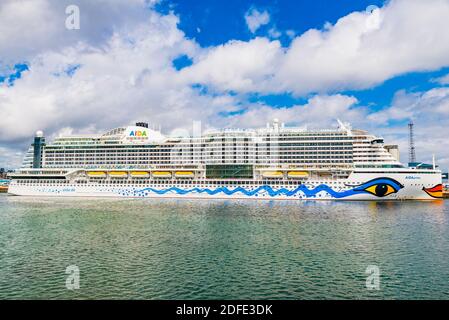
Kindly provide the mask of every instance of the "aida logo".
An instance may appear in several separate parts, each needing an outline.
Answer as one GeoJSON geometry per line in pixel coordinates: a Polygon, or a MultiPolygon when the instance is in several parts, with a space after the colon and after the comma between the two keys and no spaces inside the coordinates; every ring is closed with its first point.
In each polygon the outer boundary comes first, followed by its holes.
{"type": "Polygon", "coordinates": [[[147,132],[145,131],[135,130],[137,131],[131,131],[129,135],[131,137],[147,137],[147,132]]]}

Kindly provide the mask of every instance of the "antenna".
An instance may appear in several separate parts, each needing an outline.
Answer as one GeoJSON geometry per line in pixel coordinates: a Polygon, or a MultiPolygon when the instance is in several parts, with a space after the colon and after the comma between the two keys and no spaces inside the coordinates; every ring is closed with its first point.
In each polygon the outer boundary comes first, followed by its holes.
{"type": "Polygon", "coordinates": [[[338,125],[339,123],[339,128],[343,130],[346,130],[346,127],[345,126],[340,119],[337,119],[338,125]]]}
{"type": "Polygon", "coordinates": [[[409,125],[408,123],[409,131],[409,163],[413,163],[416,162],[416,157],[414,139],[414,125],[413,120],[410,120],[409,125]]]}
{"type": "Polygon", "coordinates": [[[350,136],[351,132],[351,125],[348,123],[344,123],[339,119],[338,118],[336,119],[339,125],[339,129],[343,131],[346,131],[350,136]]]}

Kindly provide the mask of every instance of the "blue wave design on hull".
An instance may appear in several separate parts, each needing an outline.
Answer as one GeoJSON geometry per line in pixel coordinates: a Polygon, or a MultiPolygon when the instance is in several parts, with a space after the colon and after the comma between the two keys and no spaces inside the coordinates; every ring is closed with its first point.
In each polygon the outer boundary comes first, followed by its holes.
{"type": "MultiPolygon", "coordinates": [[[[355,189],[337,192],[327,185],[323,184],[309,190],[305,185],[301,185],[291,191],[285,188],[275,189],[268,185],[264,185],[252,190],[247,190],[241,187],[230,189],[226,187],[222,187],[214,189],[204,188],[199,188],[197,187],[189,189],[183,189],[176,187],[172,187],[161,190],[149,187],[139,190],[134,190],[132,193],[136,196],[144,196],[151,192],[159,195],[163,195],[168,193],[173,192],[179,195],[194,194],[201,194],[206,193],[212,196],[222,193],[230,196],[239,193],[250,197],[258,194],[261,192],[266,192],[271,197],[281,196],[292,197],[301,192],[307,197],[315,197],[320,192],[324,191],[334,198],[338,199],[347,197],[359,193],[354,190],[355,189]]],[[[124,195],[125,195],[125,192],[119,192],[124,195]]]]}

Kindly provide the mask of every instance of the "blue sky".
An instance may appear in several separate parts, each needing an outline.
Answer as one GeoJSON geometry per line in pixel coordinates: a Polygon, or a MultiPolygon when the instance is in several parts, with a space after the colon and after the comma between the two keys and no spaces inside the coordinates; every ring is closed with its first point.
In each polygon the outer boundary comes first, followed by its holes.
{"type": "MultiPolygon", "coordinates": [[[[345,0],[341,1],[319,0],[314,1],[302,0],[247,1],[231,0],[227,1],[213,0],[208,1],[189,0],[185,1],[163,1],[156,8],[162,12],[173,10],[180,15],[180,28],[191,38],[195,38],[202,46],[214,46],[235,39],[247,41],[254,36],[248,29],[244,19],[245,14],[251,7],[260,10],[267,10],[270,14],[272,22],[260,28],[256,34],[264,35],[267,30],[274,25],[281,30],[294,30],[298,35],[312,28],[322,28],[325,22],[335,23],[341,17],[355,11],[362,11],[371,5],[382,5],[384,1],[360,0],[345,0]]],[[[291,40],[283,36],[283,42],[286,46],[291,40]]]]}
{"type": "Polygon", "coordinates": [[[188,126],[193,121],[201,121],[204,127],[257,127],[276,117],[287,124],[325,128],[335,126],[337,118],[384,137],[388,142],[400,144],[403,162],[407,161],[407,123],[411,118],[416,122],[417,154],[421,161],[430,161],[433,152],[443,168],[449,167],[449,144],[444,134],[449,116],[449,38],[445,30],[449,29],[449,0],[394,0],[286,1],[150,0],[108,1],[106,5],[89,0],[25,0],[21,2],[6,0],[0,3],[0,112],[4,115],[0,121],[0,166],[17,167],[35,131],[43,129],[49,140],[60,134],[102,132],[108,129],[141,120],[163,125],[165,133],[188,126]],[[70,30],[64,24],[67,18],[66,7],[75,4],[80,10],[80,29],[70,30]]]}
{"type": "Polygon", "coordinates": [[[14,65],[7,71],[9,72],[4,72],[4,73],[0,75],[0,84],[5,84],[9,86],[12,86],[17,79],[20,79],[22,72],[29,70],[28,65],[25,63],[18,63],[14,65]]]}

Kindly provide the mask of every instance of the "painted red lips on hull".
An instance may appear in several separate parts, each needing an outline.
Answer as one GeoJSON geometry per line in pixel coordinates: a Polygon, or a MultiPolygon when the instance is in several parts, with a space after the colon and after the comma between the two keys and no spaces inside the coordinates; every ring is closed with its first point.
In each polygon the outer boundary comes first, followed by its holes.
{"type": "Polygon", "coordinates": [[[441,184],[439,184],[431,188],[424,188],[423,186],[423,191],[424,191],[430,196],[434,198],[443,198],[443,185],[441,184]]]}

